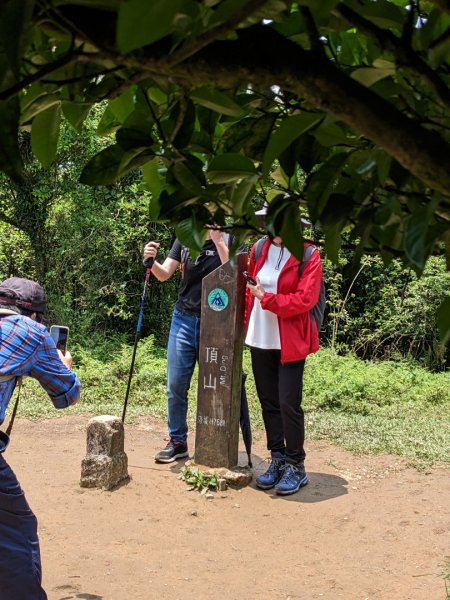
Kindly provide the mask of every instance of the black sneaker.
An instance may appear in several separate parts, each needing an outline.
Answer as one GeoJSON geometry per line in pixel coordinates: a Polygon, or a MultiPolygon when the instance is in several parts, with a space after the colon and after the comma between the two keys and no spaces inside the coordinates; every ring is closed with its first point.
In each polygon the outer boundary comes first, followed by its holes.
{"type": "Polygon", "coordinates": [[[164,449],[157,453],[155,457],[155,462],[160,463],[168,463],[173,462],[178,459],[188,457],[188,448],[186,442],[175,442],[170,440],[164,449]]]}

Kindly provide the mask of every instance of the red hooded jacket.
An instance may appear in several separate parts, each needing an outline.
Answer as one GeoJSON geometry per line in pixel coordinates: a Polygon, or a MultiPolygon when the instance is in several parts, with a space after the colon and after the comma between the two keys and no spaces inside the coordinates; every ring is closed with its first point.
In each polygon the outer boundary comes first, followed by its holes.
{"type": "MultiPolygon", "coordinates": [[[[281,363],[302,360],[319,349],[319,337],[316,323],[309,312],[318,301],[322,278],[322,267],[319,252],[314,252],[304,266],[299,278],[300,261],[292,255],[288,260],[280,272],[277,284],[277,293],[270,293],[266,292],[261,300],[261,307],[265,310],[269,310],[277,315],[279,328],[281,348],[281,363]]],[[[270,246],[270,240],[266,240],[256,263],[254,256],[256,243],[251,249],[248,270],[249,274],[255,277],[265,262],[270,246]]],[[[246,294],[245,328],[247,328],[255,298],[247,287],[246,294]]]]}

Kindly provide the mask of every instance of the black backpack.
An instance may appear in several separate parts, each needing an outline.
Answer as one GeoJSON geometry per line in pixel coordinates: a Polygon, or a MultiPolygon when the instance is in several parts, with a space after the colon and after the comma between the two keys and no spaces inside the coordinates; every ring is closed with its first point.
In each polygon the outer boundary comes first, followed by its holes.
{"type": "MultiPolygon", "coordinates": [[[[323,323],[326,304],[326,292],[323,280],[322,278],[320,290],[319,298],[315,306],[310,310],[310,314],[316,321],[318,331],[320,331],[323,323]]],[[[304,250],[303,260],[299,267],[299,277],[301,277],[306,264],[312,255],[317,249],[315,245],[310,245],[304,250]]],[[[256,242],[254,250],[254,259],[256,263],[262,252],[262,249],[266,240],[265,238],[261,238],[256,242]]]]}

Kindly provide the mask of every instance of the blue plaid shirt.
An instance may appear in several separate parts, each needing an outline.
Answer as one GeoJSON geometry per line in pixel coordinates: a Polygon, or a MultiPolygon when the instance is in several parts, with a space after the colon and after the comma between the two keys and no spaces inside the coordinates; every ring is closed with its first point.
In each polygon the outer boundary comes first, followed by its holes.
{"type": "Polygon", "coordinates": [[[5,420],[5,413],[16,383],[16,377],[23,376],[29,376],[37,379],[48,394],[56,408],[66,408],[78,400],[80,393],[80,383],[78,377],[62,363],[58,355],[54,341],[44,326],[27,317],[19,315],[8,315],[0,318],[0,376],[14,375],[14,379],[4,382],[0,382],[0,425],[5,420]]]}

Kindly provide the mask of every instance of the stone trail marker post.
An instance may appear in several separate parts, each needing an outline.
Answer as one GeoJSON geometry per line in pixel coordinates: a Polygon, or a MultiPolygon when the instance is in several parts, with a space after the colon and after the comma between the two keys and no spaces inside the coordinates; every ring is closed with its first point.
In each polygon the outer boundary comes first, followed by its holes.
{"type": "Polygon", "coordinates": [[[238,462],[239,423],[242,379],[242,368],[243,326],[246,283],[242,274],[247,265],[247,253],[237,254],[234,260],[223,264],[203,279],[202,286],[201,321],[199,356],[198,396],[197,409],[195,451],[195,462],[206,466],[233,468],[238,462]]]}
{"type": "Polygon", "coordinates": [[[127,456],[124,450],[124,427],[122,422],[118,417],[106,415],[91,418],[87,427],[87,448],[86,455],[82,462],[82,466],[80,483],[81,487],[96,488],[101,488],[105,490],[112,490],[120,484],[129,481],[127,456]]]}

